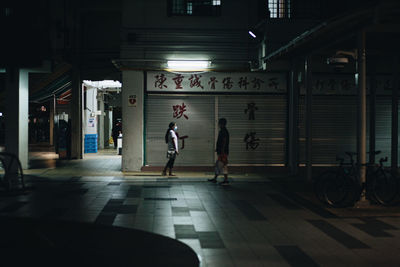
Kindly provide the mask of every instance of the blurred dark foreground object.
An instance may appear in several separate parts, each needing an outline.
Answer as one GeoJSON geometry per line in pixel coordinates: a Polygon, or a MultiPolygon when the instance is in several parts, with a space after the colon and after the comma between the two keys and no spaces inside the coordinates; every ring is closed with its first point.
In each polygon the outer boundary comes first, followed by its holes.
{"type": "Polygon", "coordinates": [[[186,245],[174,239],[143,231],[95,224],[60,221],[44,221],[32,219],[3,217],[0,216],[0,266],[116,266],[200,266],[199,259],[194,251],[186,245]]]}

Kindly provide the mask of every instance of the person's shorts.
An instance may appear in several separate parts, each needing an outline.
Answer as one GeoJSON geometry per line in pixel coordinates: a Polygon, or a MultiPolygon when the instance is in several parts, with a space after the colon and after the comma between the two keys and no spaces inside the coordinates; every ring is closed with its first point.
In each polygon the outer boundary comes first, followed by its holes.
{"type": "Polygon", "coordinates": [[[176,151],[169,150],[168,152],[167,150],[167,158],[170,159],[175,159],[176,157],[176,151]]]}
{"type": "Polygon", "coordinates": [[[226,163],[225,165],[222,161],[218,160],[217,160],[215,164],[215,174],[218,175],[222,174],[227,175],[228,173],[228,167],[226,163]]]}

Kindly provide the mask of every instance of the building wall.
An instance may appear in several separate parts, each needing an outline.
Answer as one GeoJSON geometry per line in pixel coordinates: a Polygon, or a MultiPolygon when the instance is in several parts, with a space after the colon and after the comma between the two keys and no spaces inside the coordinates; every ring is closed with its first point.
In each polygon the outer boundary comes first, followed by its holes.
{"type": "Polygon", "coordinates": [[[97,134],[97,125],[98,121],[97,116],[93,114],[93,113],[97,111],[97,90],[96,88],[86,89],[86,107],[84,111],[84,114],[85,120],[83,124],[84,130],[84,134],[97,134]]]}
{"type": "MultiPolygon", "coordinates": [[[[257,23],[257,0],[245,1],[238,0],[222,1],[222,15],[217,17],[203,16],[167,16],[167,1],[163,0],[148,1],[144,0],[130,1],[123,1],[121,59],[129,59],[164,60],[170,58],[182,59],[187,58],[197,58],[227,61],[244,61],[246,66],[252,50],[248,30],[257,23]]],[[[148,67],[149,62],[144,61],[135,65],[144,64],[148,67]]]]}

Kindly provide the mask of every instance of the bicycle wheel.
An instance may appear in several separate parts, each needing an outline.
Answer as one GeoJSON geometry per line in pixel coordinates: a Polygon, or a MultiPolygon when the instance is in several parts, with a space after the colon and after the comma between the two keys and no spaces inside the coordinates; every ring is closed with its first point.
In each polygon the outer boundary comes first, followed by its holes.
{"type": "Polygon", "coordinates": [[[390,172],[386,171],[381,171],[383,172],[378,172],[375,176],[372,181],[371,187],[372,193],[373,198],[379,203],[383,205],[394,205],[398,201],[399,187],[399,182],[397,177],[390,172]]]}
{"type": "Polygon", "coordinates": [[[17,190],[21,189],[24,190],[25,188],[24,178],[22,166],[18,158],[12,154],[4,152],[0,154],[4,157],[0,157],[1,165],[0,167],[2,167],[1,184],[7,191],[12,190],[17,190]]]}
{"type": "Polygon", "coordinates": [[[325,201],[327,204],[333,207],[347,207],[353,205],[359,195],[359,191],[354,180],[351,176],[345,175],[340,175],[333,179],[329,179],[325,181],[323,190],[325,201]]]}
{"type": "Polygon", "coordinates": [[[318,176],[314,181],[313,185],[314,193],[318,200],[322,202],[322,203],[326,203],[323,191],[325,182],[329,179],[333,179],[335,178],[337,174],[336,171],[327,171],[318,176]]]}
{"type": "Polygon", "coordinates": [[[11,188],[11,182],[6,175],[6,164],[2,157],[1,159],[0,157],[0,186],[4,187],[7,191],[8,190],[11,188]]]}

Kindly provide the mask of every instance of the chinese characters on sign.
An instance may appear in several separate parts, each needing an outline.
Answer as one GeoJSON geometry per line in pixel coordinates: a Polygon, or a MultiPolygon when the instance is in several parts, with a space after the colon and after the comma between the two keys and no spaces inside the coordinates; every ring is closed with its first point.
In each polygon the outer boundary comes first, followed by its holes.
{"type": "Polygon", "coordinates": [[[164,74],[160,74],[155,76],[155,80],[154,87],[156,87],[160,89],[167,88],[167,85],[163,84],[165,83],[167,79],[164,74]]]}
{"type": "Polygon", "coordinates": [[[194,74],[196,75],[191,75],[189,79],[190,81],[190,86],[191,88],[196,87],[198,87],[202,89],[204,88],[201,84],[200,78],[203,76],[199,75],[194,74]]]}
{"type": "MultiPolygon", "coordinates": [[[[357,89],[354,76],[350,74],[330,75],[317,74],[313,76],[313,94],[320,95],[353,95],[357,94],[357,89]]],[[[301,89],[301,94],[305,94],[304,84],[302,84],[301,89]]]]}
{"type": "Polygon", "coordinates": [[[263,84],[264,82],[264,81],[260,79],[256,78],[255,77],[252,81],[253,84],[253,88],[259,90],[260,90],[262,82],[263,84]]]}
{"type": "Polygon", "coordinates": [[[183,89],[182,84],[182,83],[184,76],[180,74],[176,74],[176,78],[175,76],[173,79],[175,83],[176,87],[175,89],[183,89]]]}
{"type": "Polygon", "coordinates": [[[233,85],[233,82],[231,81],[231,77],[225,77],[223,80],[223,88],[226,89],[231,89],[233,85]]]}
{"type": "Polygon", "coordinates": [[[173,118],[179,119],[180,118],[183,116],[185,119],[189,119],[189,117],[185,114],[184,114],[186,111],[186,106],[183,102],[182,105],[176,105],[172,106],[173,110],[173,118]]]}
{"type": "Polygon", "coordinates": [[[182,91],[194,92],[198,91],[205,92],[261,92],[282,93],[286,92],[286,75],[283,73],[216,73],[212,72],[197,74],[179,74],[167,72],[149,72],[147,76],[148,86],[147,91],[164,91],[173,92],[177,90],[182,91]]]}
{"type": "Polygon", "coordinates": [[[216,78],[217,77],[210,77],[210,81],[207,83],[209,84],[211,89],[214,90],[215,90],[215,86],[218,81],[216,78]]]}

